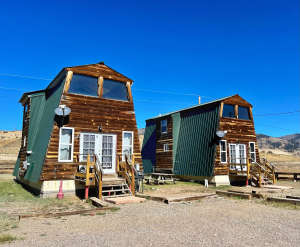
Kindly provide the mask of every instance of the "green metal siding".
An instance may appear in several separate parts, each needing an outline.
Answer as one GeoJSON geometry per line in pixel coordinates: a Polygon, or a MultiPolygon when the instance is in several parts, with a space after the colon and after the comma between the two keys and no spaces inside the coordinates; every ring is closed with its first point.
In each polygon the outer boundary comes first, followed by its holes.
{"type": "Polygon", "coordinates": [[[153,167],[155,166],[156,162],[156,122],[150,122],[146,124],[146,125],[143,143],[141,154],[142,156],[143,169],[145,173],[152,173],[153,171],[153,167]]]}
{"type": "Polygon", "coordinates": [[[219,104],[215,104],[208,108],[195,111],[190,110],[190,111],[180,112],[180,117],[174,115],[173,122],[173,128],[179,128],[178,142],[176,146],[174,164],[174,174],[192,176],[212,176],[214,168],[216,144],[213,141],[218,128],[219,110],[219,104]]]}
{"type": "Polygon", "coordinates": [[[31,164],[26,172],[24,179],[29,180],[33,182],[38,182],[39,180],[43,165],[48,145],[51,135],[54,122],[54,118],[55,114],[54,110],[58,107],[62,93],[63,88],[65,80],[62,80],[54,92],[51,92],[51,95],[46,100],[45,96],[41,97],[36,97],[32,98],[32,102],[31,106],[30,117],[28,139],[28,150],[33,152],[32,153],[27,160],[31,164]]]}
{"type": "Polygon", "coordinates": [[[180,117],[180,113],[174,113],[176,114],[172,114],[173,122],[173,168],[174,166],[174,162],[176,158],[177,148],[179,134],[180,126],[180,122],[181,118],[180,117]]]}

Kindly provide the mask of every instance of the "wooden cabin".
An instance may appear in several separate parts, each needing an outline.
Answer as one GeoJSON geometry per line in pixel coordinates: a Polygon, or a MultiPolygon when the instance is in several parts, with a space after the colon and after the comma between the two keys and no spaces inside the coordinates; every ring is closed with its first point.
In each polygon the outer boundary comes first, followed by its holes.
{"type": "MultiPolygon", "coordinates": [[[[239,182],[246,183],[247,179],[253,178],[253,182],[261,181],[257,172],[252,175],[251,171],[255,169],[262,169],[258,167],[252,169],[250,166],[260,165],[260,160],[252,113],[252,105],[238,95],[234,95],[184,109],[165,114],[146,120],[146,125],[142,150],[143,165],[145,173],[160,172],[158,171],[172,173],[182,180],[208,181],[213,184],[220,185],[234,184],[239,182]]],[[[274,172],[274,168],[270,165],[270,171],[274,172]]],[[[269,176],[272,182],[274,178],[269,176]]]]}
{"type": "Polygon", "coordinates": [[[127,185],[134,187],[134,164],[139,162],[142,171],[142,163],[133,100],[131,92],[132,80],[102,63],[87,65],[63,68],[45,90],[24,93],[19,102],[21,103],[24,109],[22,136],[22,144],[13,174],[20,182],[44,197],[55,196],[59,190],[60,183],[62,179],[62,188],[65,195],[73,195],[80,190],[86,190],[90,187],[96,187],[99,198],[105,194],[113,195],[120,194],[113,190],[124,191],[129,190],[127,185]],[[56,108],[60,110],[70,108],[70,114],[61,116],[55,113],[56,108]]]}

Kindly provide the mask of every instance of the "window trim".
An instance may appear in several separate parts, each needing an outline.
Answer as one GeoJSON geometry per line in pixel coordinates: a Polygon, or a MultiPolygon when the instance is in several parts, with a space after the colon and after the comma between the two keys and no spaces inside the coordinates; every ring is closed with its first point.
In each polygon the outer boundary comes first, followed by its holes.
{"type": "Polygon", "coordinates": [[[167,130],[164,132],[162,131],[162,127],[165,126],[166,126],[167,129],[167,127],[168,122],[167,119],[163,119],[165,120],[162,120],[160,122],[161,127],[160,125],[160,130],[161,134],[163,134],[167,133],[167,130]],[[166,121],[166,125],[162,125],[162,122],[165,121],[166,121]]]}
{"type": "Polygon", "coordinates": [[[221,140],[219,146],[220,144],[220,163],[225,164],[227,164],[227,141],[225,140],[221,140]],[[224,162],[222,162],[222,152],[224,153],[225,152],[226,153],[226,157],[225,155],[226,158],[226,161],[224,162]],[[225,142],[225,151],[223,151],[221,149],[221,142],[225,142]]]}
{"type": "Polygon", "coordinates": [[[251,153],[254,153],[254,161],[251,161],[251,163],[255,163],[256,161],[256,153],[255,142],[249,142],[249,151],[250,157],[248,158],[251,158],[251,153]],[[254,145],[254,152],[251,152],[251,145],[250,147],[251,143],[255,144],[254,145]]]}
{"type": "Polygon", "coordinates": [[[167,143],[165,144],[164,145],[164,152],[168,152],[169,150],[169,144],[167,143]]]}
{"type": "Polygon", "coordinates": [[[58,162],[73,162],[73,158],[74,144],[74,128],[72,127],[61,127],[59,133],[59,141],[58,158],[58,162]],[[71,146],[71,159],[69,160],[61,160],[60,157],[61,149],[61,145],[67,145],[71,146]],[[68,143],[61,143],[61,135],[62,129],[71,129],[72,131],[72,144],[68,143]]]}
{"type": "Polygon", "coordinates": [[[122,131],[122,161],[125,161],[125,155],[123,155],[123,148],[124,146],[127,147],[132,147],[132,154],[130,155],[133,155],[134,151],[134,132],[132,131],[122,131]],[[124,145],[124,135],[126,133],[131,133],[132,135],[132,145],[128,146],[130,145],[124,145]]]}

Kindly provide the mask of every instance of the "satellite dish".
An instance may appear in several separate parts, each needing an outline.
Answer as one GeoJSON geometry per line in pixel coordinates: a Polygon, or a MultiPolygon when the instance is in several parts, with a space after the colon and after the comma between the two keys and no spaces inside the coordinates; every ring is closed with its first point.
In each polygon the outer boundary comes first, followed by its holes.
{"type": "Polygon", "coordinates": [[[227,132],[221,131],[217,131],[216,134],[219,138],[221,138],[225,137],[226,133],[227,132]]]}
{"type": "Polygon", "coordinates": [[[59,116],[66,116],[70,114],[71,110],[70,108],[66,107],[59,107],[55,109],[55,114],[59,116]]]}

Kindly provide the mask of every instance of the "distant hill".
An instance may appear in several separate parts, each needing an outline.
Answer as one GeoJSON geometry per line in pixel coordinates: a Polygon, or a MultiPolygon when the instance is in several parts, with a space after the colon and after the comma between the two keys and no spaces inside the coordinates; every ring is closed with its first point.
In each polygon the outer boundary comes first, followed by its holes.
{"type": "Polygon", "coordinates": [[[296,134],[284,136],[278,138],[272,137],[262,134],[257,134],[257,138],[258,148],[264,150],[270,150],[268,149],[274,150],[274,153],[285,152],[290,155],[296,156],[300,156],[300,134],[296,134]]]}

